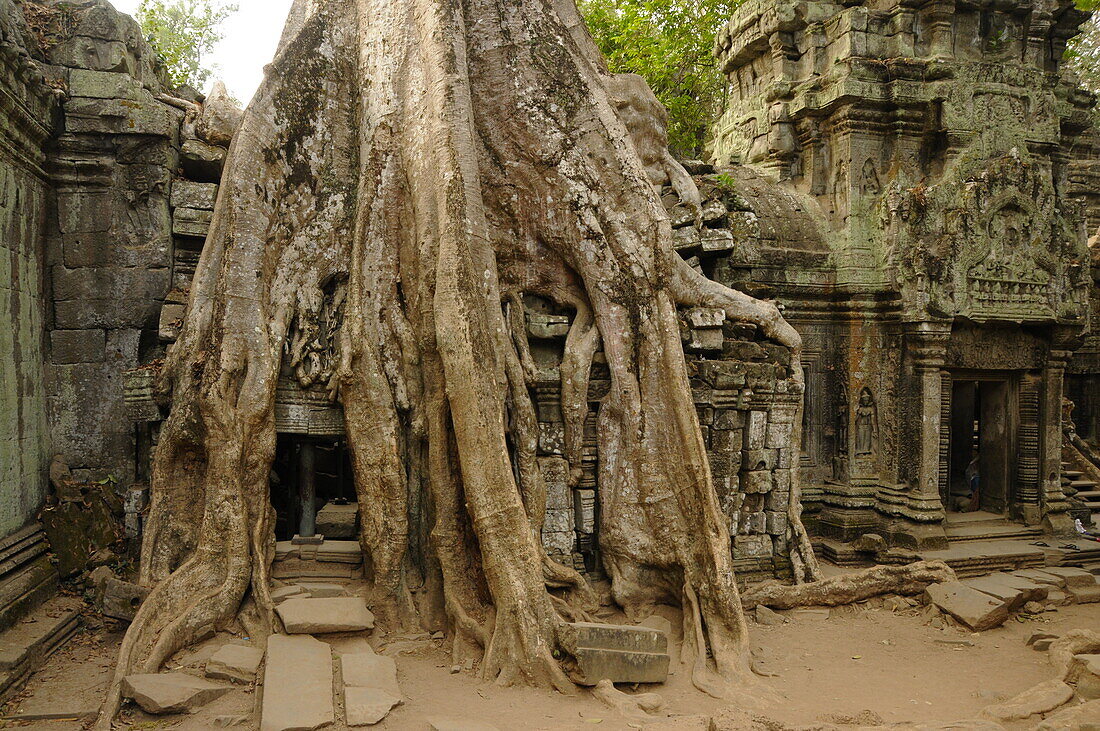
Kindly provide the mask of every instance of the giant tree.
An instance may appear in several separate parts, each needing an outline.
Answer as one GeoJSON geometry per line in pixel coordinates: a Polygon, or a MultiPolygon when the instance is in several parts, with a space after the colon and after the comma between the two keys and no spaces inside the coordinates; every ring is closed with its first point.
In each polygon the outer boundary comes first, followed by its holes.
{"type": "MultiPolygon", "coordinates": [[[[130,672],[155,672],[172,652],[238,619],[258,638],[276,626],[268,583],[274,543],[268,476],[277,444],[272,408],[282,359],[289,358],[302,385],[323,384],[343,407],[376,610],[388,627],[415,626],[424,619],[410,588],[424,584],[439,597],[456,654],[480,652],[485,678],[569,688],[567,619],[586,616],[592,596],[581,575],[548,559],[537,539],[546,491],[536,458],[530,366],[519,303],[526,293],[546,298],[574,312],[562,369],[562,404],[573,479],[577,479],[590,365],[601,345],[612,384],[598,411],[600,545],[616,603],[638,615],[657,602],[683,606],[686,649],[697,685],[712,692],[747,678],[745,623],[732,568],[728,524],[717,503],[682,352],[677,306],[723,307],[731,319],[757,323],[766,336],[790,348],[796,365],[801,340],[773,306],[706,280],[672,250],[670,224],[653,185],[670,182],[690,206],[699,204],[692,180],[668,154],[660,106],[639,77],[610,75],[570,0],[296,0],[280,45],[230,151],[210,233],[195,277],[185,324],[161,371],[161,391],[171,406],[154,458],[151,508],[142,550],[141,581],[153,587],[125,637],[101,726],[115,713],[120,679],[130,672]]],[[[792,490],[793,559],[800,582],[816,577],[792,490]]]]}

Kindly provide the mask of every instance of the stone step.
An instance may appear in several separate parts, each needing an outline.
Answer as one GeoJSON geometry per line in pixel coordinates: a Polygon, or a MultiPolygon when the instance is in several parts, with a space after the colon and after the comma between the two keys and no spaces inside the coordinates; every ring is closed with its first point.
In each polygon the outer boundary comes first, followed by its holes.
{"type": "Polygon", "coordinates": [[[27,617],[28,621],[16,623],[13,627],[0,634],[0,700],[5,700],[19,690],[26,679],[45,662],[47,658],[77,632],[81,626],[80,601],[70,597],[55,597],[33,610],[27,617]]]}
{"type": "Polygon", "coordinates": [[[1094,489],[1089,490],[1083,490],[1076,493],[1077,498],[1084,501],[1089,502],[1100,500],[1100,490],[1094,489]]]}
{"type": "Polygon", "coordinates": [[[375,619],[372,613],[367,609],[365,601],[360,597],[348,597],[310,598],[291,597],[275,607],[276,611],[283,623],[288,634],[310,634],[340,632],[356,632],[373,629],[375,619]]]}
{"type": "Polygon", "coordinates": [[[1062,469],[1061,474],[1062,478],[1068,478],[1072,480],[1077,479],[1083,476],[1084,472],[1076,470],[1072,470],[1062,469]]]}
{"type": "Polygon", "coordinates": [[[315,729],[336,722],[333,695],[333,677],[331,649],[329,645],[309,636],[272,635],[268,640],[267,654],[264,675],[260,731],[296,731],[304,729],[315,729]]]}
{"type": "Polygon", "coordinates": [[[949,543],[959,543],[974,541],[1002,539],[1021,539],[1037,537],[1042,535],[1042,529],[1038,527],[1030,527],[1006,522],[1002,525],[983,523],[959,525],[949,525],[944,529],[949,543]]]}
{"type": "Polygon", "coordinates": [[[1098,486],[1095,481],[1083,479],[1079,479],[1077,480],[1072,480],[1069,484],[1070,487],[1079,491],[1086,491],[1094,489],[1098,486]]]}

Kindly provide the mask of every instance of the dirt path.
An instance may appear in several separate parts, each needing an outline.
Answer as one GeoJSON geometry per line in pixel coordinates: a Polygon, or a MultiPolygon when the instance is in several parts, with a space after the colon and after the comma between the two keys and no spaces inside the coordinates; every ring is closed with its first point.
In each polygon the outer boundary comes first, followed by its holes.
{"type": "MultiPolygon", "coordinates": [[[[923,625],[917,609],[896,614],[869,604],[835,610],[797,610],[780,614],[790,621],[778,626],[751,625],[757,670],[778,675],[761,679],[762,685],[775,690],[775,696],[760,707],[758,713],[785,725],[893,723],[907,721],[951,721],[976,717],[981,708],[1050,677],[1046,655],[1025,646],[1029,634],[1039,631],[1061,634],[1071,629],[1100,627],[1100,604],[1064,607],[1023,623],[1012,619],[1003,627],[977,635],[950,628],[942,630],[923,625]]],[[[628,725],[584,690],[572,697],[526,688],[501,688],[480,682],[470,673],[450,674],[450,656],[442,649],[433,647],[398,657],[399,680],[407,701],[375,728],[421,731],[431,715],[459,716],[489,722],[501,729],[627,729],[628,725]]],[[[25,692],[7,707],[7,712],[75,712],[94,709],[104,688],[120,636],[118,632],[98,631],[81,634],[32,678],[25,692]]],[[[124,717],[123,728],[196,730],[212,728],[214,716],[251,713],[256,693],[243,689],[231,693],[192,716],[156,718],[131,709],[124,717]]],[[[686,672],[675,673],[665,685],[651,688],[667,698],[670,715],[713,714],[726,705],[690,689],[686,672]]],[[[221,641],[214,641],[177,660],[197,669],[221,641]]],[[[7,726],[74,731],[81,725],[70,721],[40,721],[7,726]]],[[[1033,728],[1035,721],[1006,726],[1011,729],[1033,728]]],[[[252,721],[236,728],[257,728],[252,721]]]]}

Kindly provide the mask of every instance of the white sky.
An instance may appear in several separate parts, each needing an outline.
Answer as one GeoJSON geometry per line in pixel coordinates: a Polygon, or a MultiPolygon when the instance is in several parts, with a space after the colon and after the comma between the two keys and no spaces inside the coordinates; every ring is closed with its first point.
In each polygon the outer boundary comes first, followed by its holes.
{"type": "MultiPolygon", "coordinates": [[[[213,78],[222,78],[231,94],[246,106],[263,78],[263,68],[272,59],[291,5],[292,0],[234,0],[240,9],[223,23],[224,38],[205,62],[206,66],[217,65],[213,78]]],[[[139,0],[110,0],[119,11],[133,14],[139,4],[139,0]]]]}

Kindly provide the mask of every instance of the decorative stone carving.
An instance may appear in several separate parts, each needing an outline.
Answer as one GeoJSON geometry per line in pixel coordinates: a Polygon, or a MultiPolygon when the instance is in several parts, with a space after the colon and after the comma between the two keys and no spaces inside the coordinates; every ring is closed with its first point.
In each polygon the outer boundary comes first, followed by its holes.
{"type": "Polygon", "coordinates": [[[865,387],[861,391],[855,419],[856,429],[855,452],[858,457],[869,457],[875,453],[878,429],[877,414],[873,395],[869,389],[865,387]]]}

